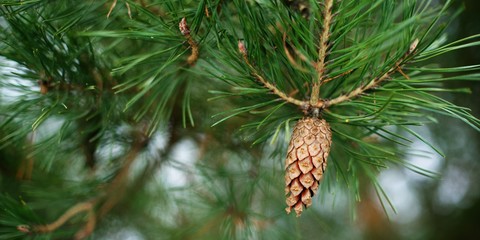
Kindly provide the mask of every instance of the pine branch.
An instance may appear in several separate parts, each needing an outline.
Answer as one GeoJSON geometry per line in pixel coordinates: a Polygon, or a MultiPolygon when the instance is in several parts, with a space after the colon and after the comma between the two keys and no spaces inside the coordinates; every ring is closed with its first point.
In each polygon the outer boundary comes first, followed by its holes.
{"type": "MultiPolygon", "coordinates": [[[[84,228],[77,232],[74,239],[82,239],[91,234],[95,226],[96,220],[95,214],[93,210],[96,200],[91,201],[83,202],[77,204],[73,206],[69,209],[55,221],[49,224],[43,225],[38,225],[31,228],[34,233],[47,233],[52,232],[56,230],[63,225],[69,220],[75,216],[83,212],[87,212],[88,219],[86,224],[85,224],[84,228]]],[[[23,231],[20,229],[30,229],[29,227],[25,228],[23,227],[18,230],[23,231]]]]}
{"type": "Polygon", "coordinates": [[[353,72],[353,70],[349,70],[347,71],[342,73],[335,76],[330,77],[325,79],[322,81],[322,85],[338,78],[343,77],[353,72]]]}
{"type": "MultiPolygon", "coordinates": [[[[308,72],[308,70],[304,68],[299,64],[296,62],[294,58],[290,52],[286,42],[287,32],[285,31],[283,35],[283,45],[284,51],[286,55],[288,60],[293,67],[303,72],[308,72]]],[[[306,63],[313,66],[316,63],[311,63],[304,54],[303,54],[293,47],[291,47],[295,53],[300,59],[301,60],[306,63]]],[[[298,89],[295,90],[298,91],[298,89]]]]}
{"type": "Polygon", "coordinates": [[[410,57],[415,51],[419,40],[415,39],[411,44],[409,50],[405,53],[403,57],[396,61],[396,63],[384,74],[369,81],[369,83],[363,86],[361,86],[348,93],[348,94],[337,97],[331,100],[324,100],[314,107],[321,108],[332,106],[351,99],[360,95],[368,90],[376,87],[384,81],[388,79],[393,73],[397,71],[401,71],[402,66],[405,60],[410,57]]]}
{"type": "Polygon", "coordinates": [[[323,29],[321,34],[319,38],[320,44],[318,52],[318,60],[315,67],[317,73],[317,77],[312,86],[312,90],[310,100],[310,105],[314,106],[318,105],[320,92],[320,87],[324,78],[325,68],[325,61],[327,57],[327,52],[329,44],[330,31],[330,27],[332,20],[332,16],[333,0],[326,0],[324,4],[323,19],[322,23],[323,25],[323,29]]]}
{"type": "Polygon", "coordinates": [[[246,63],[250,70],[253,76],[264,85],[265,88],[269,89],[273,93],[285,101],[301,107],[305,107],[307,103],[307,102],[296,99],[292,97],[291,97],[279,89],[261,76],[256,69],[250,62],[248,58],[248,55],[247,50],[243,42],[244,41],[239,41],[238,44],[238,48],[240,53],[241,53],[245,63],[246,63]]]}

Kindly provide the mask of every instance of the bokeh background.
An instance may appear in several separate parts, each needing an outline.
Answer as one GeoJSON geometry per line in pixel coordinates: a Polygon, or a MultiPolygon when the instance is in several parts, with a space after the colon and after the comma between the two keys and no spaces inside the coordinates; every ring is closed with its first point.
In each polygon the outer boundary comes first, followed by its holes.
{"type": "MultiPolygon", "coordinates": [[[[440,173],[440,179],[430,179],[404,169],[392,169],[381,173],[381,181],[397,210],[397,214],[390,214],[391,223],[384,222],[384,215],[378,214],[364,213],[370,216],[364,219],[358,218],[358,224],[366,231],[362,234],[368,239],[480,239],[480,185],[480,133],[460,121],[440,116],[434,116],[439,120],[438,124],[428,126],[420,131],[430,138],[434,144],[444,151],[446,158],[436,155],[431,158],[419,158],[411,159],[412,162],[427,169],[440,173]]],[[[463,12],[452,22],[447,31],[448,40],[459,39],[480,33],[480,16],[478,12],[480,8],[480,1],[469,0],[465,1],[455,1],[453,9],[464,8],[463,12]]],[[[467,87],[471,89],[472,94],[440,94],[443,98],[456,104],[470,108],[475,117],[480,117],[480,81],[458,81],[447,85],[452,88],[467,87]]],[[[476,65],[480,63],[480,47],[476,46],[471,48],[459,50],[437,58],[435,61],[440,63],[444,67],[450,67],[464,65],[476,65]]],[[[418,147],[423,148],[422,144],[418,143],[418,147]]]]}

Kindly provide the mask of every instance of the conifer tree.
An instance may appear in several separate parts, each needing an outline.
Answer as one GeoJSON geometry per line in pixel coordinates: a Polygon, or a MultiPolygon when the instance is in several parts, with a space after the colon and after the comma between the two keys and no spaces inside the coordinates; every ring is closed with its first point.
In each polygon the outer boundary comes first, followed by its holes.
{"type": "Polygon", "coordinates": [[[147,239],[281,239],[321,237],[314,229],[325,221],[335,227],[335,216],[327,216],[321,210],[334,208],[327,201],[337,195],[346,195],[348,210],[338,211],[340,215],[354,214],[366,186],[372,186],[384,208],[392,207],[377,178],[382,169],[398,165],[427,176],[436,176],[433,172],[411,164],[405,159],[415,153],[413,139],[418,139],[442,157],[442,152],[414,128],[436,122],[435,116],[443,115],[462,121],[479,132],[480,122],[468,109],[438,97],[441,92],[468,93],[468,89],[451,89],[443,84],[448,81],[480,81],[479,65],[444,67],[437,65],[436,57],[461,49],[480,45],[479,34],[462,39],[446,38],[445,28],[456,13],[449,0],[444,4],[420,0],[393,1],[385,0],[309,0],[118,0],[82,1],[0,0],[0,211],[0,239],[106,239],[120,229],[135,233],[147,239]],[[296,211],[297,218],[286,214],[284,208],[296,211]]]}

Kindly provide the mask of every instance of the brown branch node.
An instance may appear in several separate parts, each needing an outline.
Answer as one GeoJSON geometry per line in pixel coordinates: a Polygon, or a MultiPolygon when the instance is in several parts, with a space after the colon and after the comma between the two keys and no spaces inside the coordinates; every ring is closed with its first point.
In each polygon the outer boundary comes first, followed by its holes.
{"type": "Polygon", "coordinates": [[[187,59],[188,64],[192,66],[195,65],[196,61],[198,60],[199,52],[199,48],[197,42],[192,38],[191,33],[185,17],[179,22],[179,29],[182,34],[187,40],[188,44],[189,44],[191,49],[191,53],[189,57],[187,59]]]}

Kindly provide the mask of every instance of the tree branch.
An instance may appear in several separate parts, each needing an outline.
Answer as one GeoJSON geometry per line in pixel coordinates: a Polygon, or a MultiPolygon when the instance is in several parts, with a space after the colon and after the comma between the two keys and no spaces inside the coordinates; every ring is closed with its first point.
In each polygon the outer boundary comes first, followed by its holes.
{"type": "MultiPolygon", "coordinates": [[[[108,13],[107,14],[107,18],[109,18],[112,12],[116,5],[118,0],[114,0],[112,4],[109,9],[108,13]]],[[[125,3],[125,4],[127,8],[127,12],[130,19],[132,19],[130,6],[128,2],[125,3]]]]}
{"type": "MultiPolygon", "coordinates": [[[[289,46],[287,44],[286,40],[287,32],[285,31],[283,35],[283,45],[284,51],[287,57],[292,66],[300,71],[305,72],[309,71],[308,70],[304,68],[299,64],[295,61],[295,59],[292,55],[289,50],[289,46]]],[[[301,60],[306,63],[310,65],[310,66],[314,66],[316,64],[312,61],[309,61],[305,55],[304,55],[295,48],[292,46],[291,48],[300,59],[301,60]]]]}
{"type": "Polygon", "coordinates": [[[373,88],[377,87],[380,83],[388,79],[391,75],[397,71],[401,72],[401,68],[405,61],[415,50],[419,41],[418,39],[415,39],[410,46],[409,50],[395,63],[393,67],[392,67],[386,72],[382,75],[378,77],[373,78],[368,84],[361,86],[352,91],[347,94],[343,95],[328,101],[324,101],[316,105],[315,107],[322,108],[328,107],[351,99],[360,95],[366,91],[373,88]]]}
{"type": "Polygon", "coordinates": [[[349,70],[338,75],[324,79],[322,82],[322,85],[326,83],[336,79],[343,76],[350,74],[353,70],[352,68],[351,70],[349,70]]]}
{"type": "Polygon", "coordinates": [[[320,36],[320,44],[318,54],[318,60],[316,64],[317,77],[313,84],[312,89],[310,100],[310,105],[315,106],[318,104],[321,84],[324,77],[325,67],[325,60],[327,56],[328,43],[330,35],[330,27],[332,20],[332,16],[333,0],[326,0],[324,9],[323,14],[323,28],[322,32],[320,36]]]}
{"type": "Polygon", "coordinates": [[[285,101],[301,107],[305,107],[308,103],[309,102],[302,101],[289,96],[261,76],[255,68],[250,62],[248,58],[247,51],[243,41],[239,41],[238,44],[238,48],[243,57],[246,64],[247,64],[251,71],[253,76],[264,85],[267,89],[271,90],[274,94],[278,96],[285,101]]]}
{"type": "Polygon", "coordinates": [[[80,239],[86,236],[84,234],[88,230],[93,229],[95,225],[95,215],[93,211],[93,208],[95,204],[95,200],[92,201],[82,202],[75,205],[69,209],[55,221],[49,224],[43,225],[33,226],[33,232],[43,233],[50,232],[54,231],[66,223],[70,219],[75,216],[83,212],[87,212],[89,218],[84,228],[76,234],[76,239],[80,239]]]}

